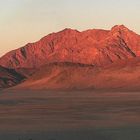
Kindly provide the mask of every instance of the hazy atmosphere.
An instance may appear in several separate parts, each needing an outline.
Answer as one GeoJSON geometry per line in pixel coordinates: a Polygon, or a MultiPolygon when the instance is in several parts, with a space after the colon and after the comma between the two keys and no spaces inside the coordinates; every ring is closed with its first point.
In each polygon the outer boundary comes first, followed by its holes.
{"type": "Polygon", "coordinates": [[[0,94],[0,140],[140,140],[140,34],[140,8],[140,0],[0,0],[0,94]]]}
{"type": "Polygon", "coordinates": [[[0,31],[0,56],[11,50],[24,46],[27,42],[33,42],[38,40],[49,33],[58,31],[65,28],[72,28],[80,30],[85,30],[91,28],[100,28],[109,29],[113,26],[117,24],[124,24],[124,25],[138,33],[140,33],[140,25],[139,27],[140,17],[139,19],[140,11],[139,9],[140,5],[140,1],[138,0],[80,0],[0,0],[0,10],[1,8],[0,17],[0,24],[1,22],[0,31]]]}

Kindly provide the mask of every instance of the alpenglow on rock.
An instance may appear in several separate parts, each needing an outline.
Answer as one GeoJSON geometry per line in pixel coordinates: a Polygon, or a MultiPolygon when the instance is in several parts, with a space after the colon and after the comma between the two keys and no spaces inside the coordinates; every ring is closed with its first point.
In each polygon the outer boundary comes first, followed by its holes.
{"type": "Polygon", "coordinates": [[[16,50],[10,52],[0,58],[0,65],[1,65],[5,67],[14,69],[17,68],[39,68],[39,67],[48,63],[57,62],[70,62],[77,63],[90,64],[98,66],[101,66],[109,64],[114,62],[118,60],[124,60],[126,59],[135,57],[140,56],[140,36],[130,30],[124,26],[122,25],[116,25],[118,26],[114,26],[111,30],[104,30],[96,29],[80,32],[76,30],[68,29],[66,29],[57,33],[53,33],[46,36],[37,42],[28,44],[23,47],[16,50]]]}

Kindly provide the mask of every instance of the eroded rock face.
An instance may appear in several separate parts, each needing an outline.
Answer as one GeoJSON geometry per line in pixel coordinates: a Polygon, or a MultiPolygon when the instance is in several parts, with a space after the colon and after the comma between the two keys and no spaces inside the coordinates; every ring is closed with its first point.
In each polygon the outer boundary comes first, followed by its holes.
{"type": "Polygon", "coordinates": [[[1,66],[0,67],[0,90],[2,88],[6,88],[14,86],[18,84],[24,79],[26,78],[26,77],[18,73],[14,70],[12,69],[8,69],[1,66]]]}
{"type": "Polygon", "coordinates": [[[37,42],[33,43],[30,43],[23,47],[8,53],[1,58],[0,59],[0,65],[1,65],[8,68],[39,68],[39,67],[48,63],[57,62],[68,62],[88,64],[92,64],[97,66],[101,66],[109,64],[119,60],[123,60],[140,56],[140,36],[126,28],[126,27],[122,25],[120,26],[114,26],[110,31],[108,30],[96,30],[96,29],[80,32],[76,30],[68,29],[66,29],[62,31],[57,33],[53,33],[48,35],[37,42]]]}

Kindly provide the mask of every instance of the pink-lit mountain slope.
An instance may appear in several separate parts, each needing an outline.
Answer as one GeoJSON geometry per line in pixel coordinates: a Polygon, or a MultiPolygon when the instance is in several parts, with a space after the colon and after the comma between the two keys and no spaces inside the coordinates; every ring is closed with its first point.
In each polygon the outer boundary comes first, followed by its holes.
{"type": "Polygon", "coordinates": [[[80,32],[76,30],[68,29],[55,33],[50,34],[43,38],[39,41],[34,43],[30,43],[23,47],[12,51],[0,58],[0,65],[8,69],[14,69],[18,74],[23,75],[26,79],[22,77],[20,81],[24,80],[24,82],[15,87],[18,88],[29,89],[81,89],[85,88],[96,89],[139,89],[140,85],[140,69],[139,65],[140,61],[140,36],[122,25],[118,25],[109,30],[104,30],[96,29],[80,32]]]}
{"type": "Polygon", "coordinates": [[[34,43],[30,43],[23,47],[16,50],[10,52],[0,58],[0,65],[1,65],[8,68],[39,68],[39,67],[48,63],[57,62],[70,62],[77,63],[90,64],[100,66],[109,64],[119,60],[123,60],[140,56],[140,36],[133,32],[129,30],[129,29],[122,25],[118,26],[114,26],[110,31],[106,30],[102,30],[96,29],[80,32],[76,30],[68,29],[66,29],[62,31],[57,33],[53,33],[46,36],[39,41],[34,43]]]}
{"type": "Polygon", "coordinates": [[[49,64],[40,68],[40,70],[35,73],[28,79],[24,82],[20,84],[15,87],[17,89],[49,89],[47,90],[53,89],[57,89],[63,90],[68,89],[72,90],[77,89],[82,89],[103,90],[125,90],[129,91],[131,90],[136,91],[140,90],[140,58],[135,58],[133,59],[129,59],[129,62],[125,61],[121,62],[122,61],[107,66],[103,68],[99,67],[95,67],[94,65],[88,65],[76,63],[77,64],[71,63],[57,63],[49,64]]]}

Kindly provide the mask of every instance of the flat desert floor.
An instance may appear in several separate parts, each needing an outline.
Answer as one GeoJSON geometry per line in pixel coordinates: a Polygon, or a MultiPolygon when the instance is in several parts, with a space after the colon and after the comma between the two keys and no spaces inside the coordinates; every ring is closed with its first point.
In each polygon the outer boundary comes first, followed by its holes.
{"type": "Polygon", "coordinates": [[[0,91],[0,140],[140,140],[140,92],[100,92],[84,90],[78,91],[46,91],[40,90],[36,91],[14,90],[7,90],[3,91],[0,91]]]}

